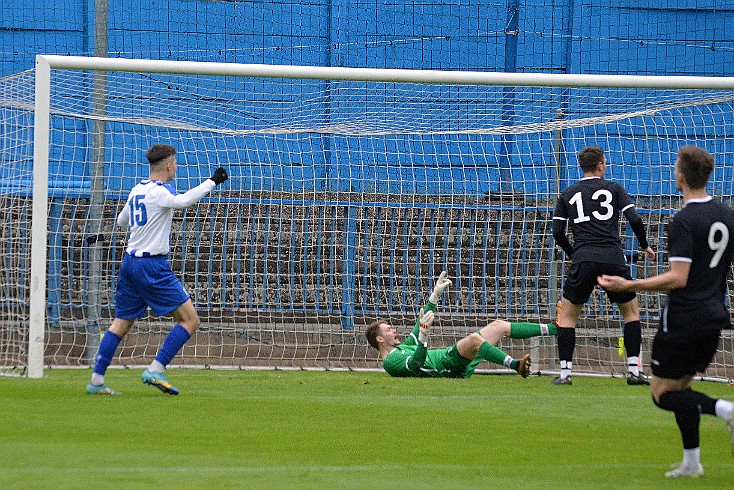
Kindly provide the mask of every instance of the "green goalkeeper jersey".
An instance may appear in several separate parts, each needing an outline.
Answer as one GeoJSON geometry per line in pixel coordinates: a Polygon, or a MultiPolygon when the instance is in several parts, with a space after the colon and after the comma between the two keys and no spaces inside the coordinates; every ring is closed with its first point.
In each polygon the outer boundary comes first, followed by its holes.
{"type": "MultiPolygon", "coordinates": [[[[441,349],[429,349],[418,341],[418,337],[420,326],[419,318],[410,335],[384,358],[382,364],[387,373],[395,377],[444,377],[449,378],[470,376],[481,359],[471,361],[462,359],[456,351],[456,345],[441,349]]],[[[435,311],[437,306],[429,301],[424,308],[424,311],[435,311]]]]}

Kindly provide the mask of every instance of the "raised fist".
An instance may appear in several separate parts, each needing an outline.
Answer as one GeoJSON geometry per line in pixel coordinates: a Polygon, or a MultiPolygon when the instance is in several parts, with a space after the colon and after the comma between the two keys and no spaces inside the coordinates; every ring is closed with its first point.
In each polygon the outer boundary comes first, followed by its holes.
{"type": "Polygon", "coordinates": [[[229,178],[227,173],[225,169],[222,167],[218,167],[220,168],[217,168],[213,175],[212,175],[210,179],[214,181],[216,185],[218,185],[224,182],[229,178]]]}

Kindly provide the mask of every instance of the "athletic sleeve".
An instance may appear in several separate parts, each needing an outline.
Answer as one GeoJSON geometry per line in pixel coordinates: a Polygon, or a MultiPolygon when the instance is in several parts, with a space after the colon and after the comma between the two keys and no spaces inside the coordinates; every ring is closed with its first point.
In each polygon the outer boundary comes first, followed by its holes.
{"type": "Polygon", "coordinates": [[[170,192],[162,186],[157,187],[158,196],[156,196],[161,207],[166,208],[181,209],[186,208],[194,204],[209,193],[216,185],[213,180],[208,179],[197,186],[182,194],[174,194],[170,192]]]}
{"type": "Polygon", "coordinates": [[[418,343],[415,351],[412,356],[408,357],[406,364],[408,370],[414,373],[418,373],[425,363],[426,358],[428,349],[422,343],[418,343]]]}
{"type": "Polygon", "coordinates": [[[687,224],[682,219],[674,217],[669,224],[668,231],[668,244],[669,262],[681,262],[692,263],[693,251],[693,237],[688,228],[687,224]]]}
{"type": "Polygon", "coordinates": [[[620,212],[624,215],[637,239],[640,247],[644,249],[648,247],[649,245],[646,235],[645,225],[642,219],[636,211],[635,206],[625,188],[621,185],[615,183],[615,191],[617,196],[618,208],[620,212]]]}
{"type": "Polygon", "coordinates": [[[566,234],[566,231],[568,219],[568,213],[562,196],[559,196],[554,212],[552,226],[552,235],[555,241],[568,256],[572,258],[573,252],[573,248],[566,234]]]}
{"type": "MultiPolygon", "coordinates": [[[[420,320],[419,317],[416,321],[415,325],[408,337],[403,343],[409,345],[422,345],[418,342],[418,338],[420,327],[420,320]]],[[[423,308],[425,312],[430,311],[436,311],[437,305],[429,301],[423,308]]]]}
{"type": "Polygon", "coordinates": [[[130,197],[129,197],[122,209],[118,215],[116,220],[118,227],[125,229],[129,228],[130,220],[130,210],[129,205],[130,197]]]}
{"type": "MultiPolygon", "coordinates": [[[[409,343],[409,345],[415,345],[416,349],[412,356],[409,357],[406,362],[406,366],[410,372],[418,373],[424,364],[426,359],[428,348],[419,341],[418,340],[420,325],[420,319],[417,319],[414,327],[405,343],[409,343]]],[[[429,301],[423,308],[426,311],[436,311],[436,305],[429,301]]]]}
{"type": "Polygon", "coordinates": [[[634,205],[632,205],[625,210],[624,214],[633,232],[637,238],[641,248],[646,249],[649,245],[646,235],[645,225],[642,219],[636,211],[634,205]]]}

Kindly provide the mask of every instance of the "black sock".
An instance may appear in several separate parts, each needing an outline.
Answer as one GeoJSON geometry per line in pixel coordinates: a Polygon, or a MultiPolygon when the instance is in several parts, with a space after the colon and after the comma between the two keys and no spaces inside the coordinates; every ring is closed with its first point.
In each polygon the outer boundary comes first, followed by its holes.
{"type": "Polygon", "coordinates": [[[689,388],[685,390],[667,392],[660,396],[660,400],[654,404],[663,409],[674,412],[677,424],[681,433],[684,449],[693,449],[699,447],[700,439],[699,424],[700,426],[700,414],[703,413],[711,415],[715,415],[715,406],[716,400],[702,393],[694,391],[689,388]]]}
{"type": "Polygon", "coordinates": [[[558,328],[557,335],[557,339],[559,358],[560,361],[572,362],[573,353],[575,346],[575,328],[558,328]]]}
{"type": "Polygon", "coordinates": [[[641,324],[639,320],[626,323],[623,327],[624,345],[628,357],[639,357],[641,348],[641,324]]]}

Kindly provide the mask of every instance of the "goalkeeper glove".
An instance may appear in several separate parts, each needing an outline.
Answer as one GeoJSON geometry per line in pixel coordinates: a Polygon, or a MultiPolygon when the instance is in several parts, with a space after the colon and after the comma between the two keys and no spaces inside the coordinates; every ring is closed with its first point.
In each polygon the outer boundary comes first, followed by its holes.
{"type": "Polygon", "coordinates": [[[419,313],[419,333],[418,340],[426,347],[429,331],[431,327],[435,317],[434,312],[430,310],[426,312],[422,307],[419,313]]]}
{"type": "Polygon", "coordinates": [[[437,305],[441,298],[445,290],[452,284],[451,280],[447,279],[447,271],[442,271],[439,277],[434,286],[434,288],[430,296],[429,301],[430,302],[437,305]]]}
{"type": "Polygon", "coordinates": [[[225,169],[222,167],[218,167],[210,179],[215,182],[216,186],[224,182],[229,178],[227,173],[225,169]]]}

